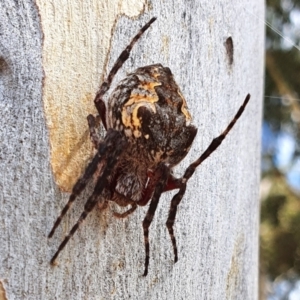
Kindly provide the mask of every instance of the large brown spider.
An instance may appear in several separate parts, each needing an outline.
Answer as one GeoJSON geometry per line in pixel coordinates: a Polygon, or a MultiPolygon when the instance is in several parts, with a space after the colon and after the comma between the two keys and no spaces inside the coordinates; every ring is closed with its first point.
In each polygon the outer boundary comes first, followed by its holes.
{"type": "Polygon", "coordinates": [[[49,235],[51,238],[71,205],[94,175],[96,179],[94,191],[85,204],[82,214],[67,236],[66,236],[51,260],[51,264],[55,263],[56,258],[87,216],[98,203],[100,207],[105,208],[110,200],[121,206],[131,206],[128,210],[122,213],[113,213],[117,218],[124,218],[136,210],[137,206],[143,206],[151,202],[143,223],[144,238],[146,258],[144,276],[148,274],[149,256],[149,241],[148,237],[149,227],[153,219],[161,194],[169,190],[179,189],[172,199],[166,224],[171,238],[174,252],[174,262],[178,260],[176,241],[173,230],[177,208],[185,192],[187,183],[197,167],[219,146],[241,115],[250,98],[249,93],[235,116],[221,135],[214,139],[201,156],[188,167],[181,178],[175,178],[172,174],[172,169],[185,157],[189,150],[197,132],[197,128],[190,125],[191,119],[186,102],[169,69],[159,64],[142,67],[130,74],[120,82],[109,98],[107,109],[102,96],[108,91],[115,75],[127,59],[134,45],[142,35],[157,18],[152,18],[137,34],[116,61],[107,78],[101,85],[94,102],[99,114],[96,118],[92,115],[87,116],[91,140],[97,150],[96,154],[87,167],[83,175],[74,186],[68,202],[57,219],[49,235]],[[107,131],[104,140],[100,139],[96,132],[96,128],[99,124],[100,120],[107,131]]]}

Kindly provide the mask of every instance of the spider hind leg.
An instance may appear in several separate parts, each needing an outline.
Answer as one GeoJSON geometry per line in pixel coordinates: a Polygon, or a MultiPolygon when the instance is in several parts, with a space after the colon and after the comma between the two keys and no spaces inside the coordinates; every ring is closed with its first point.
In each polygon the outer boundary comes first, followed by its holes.
{"type": "Polygon", "coordinates": [[[178,193],[173,196],[170,207],[169,212],[168,218],[166,224],[172,242],[174,254],[174,262],[176,263],[178,259],[178,253],[177,249],[176,240],[174,234],[173,226],[176,218],[177,208],[181,201],[185,193],[187,181],[191,178],[197,167],[217,149],[230,131],[233,127],[236,122],[242,114],[246,106],[250,99],[250,94],[248,94],[245,99],[242,105],[232,120],[223,132],[216,138],[212,142],[197,160],[190,165],[186,170],[182,178],[177,179],[171,176],[170,176],[164,191],[166,191],[179,188],[178,193]]]}
{"type": "Polygon", "coordinates": [[[156,174],[160,174],[160,180],[157,184],[155,188],[154,193],[151,200],[149,208],[143,222],[144,239],[145,249],[145,268],[143,276],[147,276],[148,272],[149,263],[150,257],[149,233],[149,228],[153,220],[153,219],[160,197],[164,190],[170,171],[168,167],[162,163],[157,167],[156,174]]]}
{"type": "Polygon", "coordinates": [[[226,128],[218,137],[213,139],[211,143],[207,148],[196,161],[191,164],[186,170],[182,179],[185,183],[192,176],[198,166],[204,161],[217,149],[233,127],[242,114],[244,110],[250,99],[250,94],[248,94],[245,99],[242,105],[232,120],[226,128]]]}

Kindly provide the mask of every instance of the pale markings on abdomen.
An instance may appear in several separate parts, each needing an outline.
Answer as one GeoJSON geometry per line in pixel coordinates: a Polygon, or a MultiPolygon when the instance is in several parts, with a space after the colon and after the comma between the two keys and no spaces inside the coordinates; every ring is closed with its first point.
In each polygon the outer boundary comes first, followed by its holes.
{"type": "Polygon", "coordinates": [[[185,115],[186,119],[186,124],[187,126],[191,123],[192,119],[192,118],[188,110],[187,104],[185,99],[181,92],[178,89],[178,93],[181,98],[183,102],[182,107],[181,105],[181,110],[184,115],[185,115]]]}
{"type": "MultiPolygon", "coordinates": [[[[135,138],[139,138],[142,134],[140,130],[141,126],[141,119],[137,117],[139,107],[145,107],[154,112],[152,113],[156,113],[156,108],[154,103],[158,101],[159,99],[154,88],[154,87],[162,84],[159,82],[144,82],[139,85],[138,88],[146,92],[148,95],[133,93],[131,94],[129,99],[122,108],[122,122],[126,128],[130,128],[135,138]]],[[[124,132],[127,136],[126,131],[128,134],[128,129],[124,132]]]]}

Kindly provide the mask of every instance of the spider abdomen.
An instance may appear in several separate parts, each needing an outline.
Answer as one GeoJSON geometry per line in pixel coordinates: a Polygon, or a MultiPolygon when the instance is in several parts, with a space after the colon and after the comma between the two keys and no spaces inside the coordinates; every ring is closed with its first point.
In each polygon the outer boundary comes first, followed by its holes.
{"type": "Polygon", "coordinates": [[[171,165],[175,165],[183,159],[188,151],[196,134],[197,130],[194,126],[190,125],[192,119],[187,107],[187,104],[178,87],[169,68],[166,68],[159,64],[139,68],[120,82],[110,97],[109,102],[108,126],[123,132],[126,136],[130,143],[134,144],[141,153],[142,157],[146,156],[150,161],[161,162],[165,162],[171,165]]]}

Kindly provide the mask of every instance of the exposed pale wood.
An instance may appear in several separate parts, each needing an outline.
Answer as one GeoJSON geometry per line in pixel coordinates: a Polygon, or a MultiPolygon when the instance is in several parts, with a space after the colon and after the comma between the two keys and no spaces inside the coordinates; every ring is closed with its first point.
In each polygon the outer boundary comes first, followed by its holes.
{"type": "MultiPolygon", "coordinates": [[[[162,197],[153,223],[150,228],[151,256],[149,274],[143,279],[144,249],[141,224],[147,208],[142,208],[125,220],[115,219],[109,210],[103,213],[93,211],[85,224],[69,243],[59,258],[59,266],[50,268],[49,261],[63,237],[78,218],[89,191],[80,197],[52,239],[48,241],[46,237],[69,194],[61,192],[52,170],[50,151],[51,137],[45,104],[47,92],[42,90],[46,68],[45,55],[46,39],[47,15],[42,14],[42,8],[35,5],[33,1],[24,0],[19,3],[9,0],[0,2],[0,191],[0,279],[5,289],[7,299],[246,299],[258,299],[258,192],[260,168],[260,138],[262,99],[264,35],[263,29],[264,1],[241,2],[223,1],[177,1],[147,2],[133,20],[118,11],[113,18],[115,25],[106,26],[99,16],[108,15],[104,4],[93,17],[100,29],[95,30],[92,22],[69,22],[68,27],[83,33],[76,38],[97,41],[93,51],[88,47],[81,50],[88,53],[86,66],[77,71],[76,65],[71,66],[75,78],[70,78],[70,85],[79,85],[85,69],[90,75],[90,96],[85,98],[76,93],[65,95],[66,89],[60,94],[55,92],[56,82],[52,88],[45,78],[48,90],[60,100],[70,97],[80,102],[83,98],[90,102],[107,63],[109,69],[121,51],[140,27],[154,15],[159,18],[134,49],[131,57],[118,75],[117,81],[137,67],[158,62],[170,67],[187,101],[199,132],[189,154],[176,171],[176,175],[181,175],[185,167],[199,156],[200,152],[226,127],[248,93],[252,96],[246,111],[222,145],[199,169],[189,183],[185,197],[180,205],[175,226],[180,260],[174,266],[171,243],[165,226],[171,193],[162,197]],[[234,49],[233,65],[229,65],[224,43],[229,36],[233,38],[234,49]]],[[[79,6],[82,1],[62,2],[51,1],[57,22],[67,22],[74,8],[92,15],[93,5],[79,6]]],[[[71,111],[74,123],[81,122],[85,114],[79,116],[71,111]]],[[[53,124],[67,132],[67,124],[53,124]]],[[[68,41],[67,32],[61,43],[68,41]]],[[[123,0],[121,5],[133,3],[123,0]]]]}
{"type": "Polygon", "coordinates": [[[7,300],[6,296],[6,292],[1,281],[0,282],[0,300],[7,300]]]}
{"type": "Polygon", "coordinates": [[[51,165],[56,184],[63,190],[70,192],[77,179],[83,171],[93,152],[93,148],[88,137],[86,116],[91,113],[95,114],[96,110],[93,104],[93,100],[106,66],[110,50],[112,34],[121,15],[129,17],[136,17],[142,13],[145,5],[144,0],[101,1],[95,0],[83,1],[57,0],[48,1],[37,0],[38,9],[43,33],[42,63],[44,72],[43,97],[44,110],[51,148],[51,165]]]}

